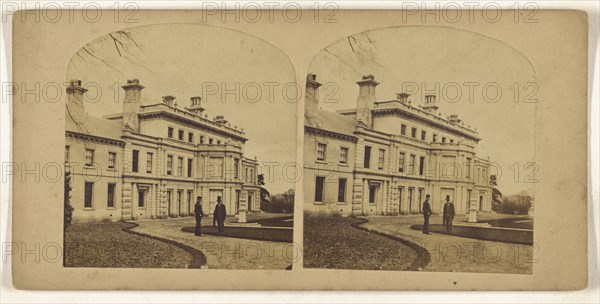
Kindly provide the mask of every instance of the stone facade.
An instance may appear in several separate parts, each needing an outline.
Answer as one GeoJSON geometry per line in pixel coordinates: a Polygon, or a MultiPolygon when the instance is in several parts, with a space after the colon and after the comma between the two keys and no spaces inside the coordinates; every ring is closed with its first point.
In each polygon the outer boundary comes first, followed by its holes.
{"type": "Polygon", "coordinates": [[[75,221],[151,219],[193,215],[193,207],[197,196],[203,196],[203,207],[205,214],[212,214],[217,198],[221,197],[229,215],[237,214],[239,210],[260,211],[260,190],[257,174],[258,161],[244,156],[243,147],[247,139],[243,130],[228,123],[222,115],[209,119],[203,108],[199,97],[192,97],[189,107],[180,108],[173,96],[166,96],[159,102],[146,101],[142,97],[143,86],[135,79],[129,81],[122,87],[125,91],[122,113],[100,117],[85,115],[83,107],[83,95],[85,91],[80,81],[72,81],[67,90],[65,168],[72,173],[71,203],[75,209],[73,216],[75,221]]]}
{"type": "Polygon", "coordinates": [[[377,101],[375,93],[378,83],[371,74],[358,81],[359,91],[356,108],[335,113],[318,109],[318,83],[314,74],[309,74],[307,79],[306,96],[304,151],[304,184],[305,212],[331,212],[346,215],[391,215],[420,213],[426,193],[431,196],[430,201],[434,213],[441,213],[445,197],[449,196],[455,205],[456,213],[491,212],[492,189],[489,183],[489,173],[490,161],[477,156],[475,150],[480,139],[478,132],[460,120],[457,114],[442,118],[435,95],[427,95],[421,104],[413,104],[408,94],[401,93],[393,100],[377,101]]]}

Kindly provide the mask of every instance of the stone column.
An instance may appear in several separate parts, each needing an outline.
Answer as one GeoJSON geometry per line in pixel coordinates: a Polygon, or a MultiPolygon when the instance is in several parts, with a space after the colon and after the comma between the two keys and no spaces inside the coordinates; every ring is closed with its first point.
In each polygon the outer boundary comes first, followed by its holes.
{"type": "Polygon", "coordinates": [[[473,195],[473,193],[472,193],[470,202],[469,206],[468,221],[470,223],[476,223],[477,221],[477,212],[478,208],[477,207],[478,204],[477,195],[473,195]]]}

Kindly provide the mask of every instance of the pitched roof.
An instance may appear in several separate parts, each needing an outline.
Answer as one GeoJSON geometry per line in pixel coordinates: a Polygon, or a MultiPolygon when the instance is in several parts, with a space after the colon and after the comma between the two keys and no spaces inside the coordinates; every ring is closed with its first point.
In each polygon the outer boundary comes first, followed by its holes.
{"type": "Polygon", "coordinates": [[[354,130],[358,123],[355,118],[324,110],[319,109],[314,113],[310,113],[312,114],[305,113],[305,126],[311,127],[319,129],[342,134],[352,136],[354,136],[354,130]]]}
{"type": "Polygon", "coordinates": [[[122,124],[119,122],[89,115],[85,115],[80,119],[76,119],[77,123],[67,112],[65,126],[67,131],[106,138],[120,140],[122,133],[122,124]]]}

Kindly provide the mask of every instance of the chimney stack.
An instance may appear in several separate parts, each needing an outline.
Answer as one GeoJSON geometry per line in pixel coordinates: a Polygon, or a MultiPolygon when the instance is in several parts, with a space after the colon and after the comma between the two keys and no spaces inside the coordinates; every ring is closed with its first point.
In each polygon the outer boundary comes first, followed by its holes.
{"type": "Polygon", "coordinates": [[[452,114],[447,117],[447,120],[452,123],[457,124],[461,123],[462,120],[460,119],[459,118],[457,114],[452,114]]]}
{"type": "Polygon", "coordinates": [[[219,124],[223,125],[227,124],[228,121],[225,119],[224,115],[217,115],[216,117],[215,115],[214,121],[219,124]]]}
{"type": "Polygon", "coordinates": [[[436,104],[436,96],[434,95],[425,95],[425,100],[421,107],[422,108],[426,111],[432,113],[438,110],[439,108],[436,104]]]}
{"type": "Polygon", "coordinates": [[[375,89],[379,82],[375,81],[374,76],[370,74],[368,75],[362,76],[362,80],[356,82],[359,86],[359,95],[357,99],[357,112],[356,116],[357,120],[361,122],[367,126],[367,127],[372,128],[372,123],[371,110],[373,106],[376,99],[375,89]]]}
{"type": "Polygon", "coordinates": [[[397,100],[401,102],[402,103],[407,103],[408,101],[408,97],[411,95],[407,93],[402,92],[404,93],[398,93],[397,96],[397,100]]]}
{"type": "Polygon", "coordinates": [[[139,127],[138,114],[140,108],[141,100],[141,92],[144,87],[140,84],[138,79],[134,79],[130,80],[127,80],[127,84],[123,85],[122,87],[125,91],[125,97],[123,101],[123,124],[125,127],[135,131],[139,131],[139,127]]]}
{"type": "Polygon", "coordinates": [[[174,101],[176,97],[169,95],[161,97],[163,98],[163,103],[167,104],[167,105],[172,107],[173,105],[173,101],[174,101]]]}
{"type": "Polygon", "coordinates": [[[85,114],[84,109],[83,98],[83,94],[88,90],[84,88],[83,89],[81,80],[71,80],[66,90],[68,95],[67,103],[67,107],[68,113],[76,123],[82,123],[85,114]]]}
{"type": "Polygon", "coordinates": [[[199,115],[205,110],[201,105],[201,97],[194,96],[196,97],[191,97],[190,100],[191,101],[190,106],[186,108],[186,110],[194,114],[199,115]]]}
{"type": "Polygon", "coordinates": [[[317,80],[316,74],[309,73],[306,80],[305,99],[305,113],[310,116],[314,116],[318,110],[318,90],[321,85],[317,80]]]}

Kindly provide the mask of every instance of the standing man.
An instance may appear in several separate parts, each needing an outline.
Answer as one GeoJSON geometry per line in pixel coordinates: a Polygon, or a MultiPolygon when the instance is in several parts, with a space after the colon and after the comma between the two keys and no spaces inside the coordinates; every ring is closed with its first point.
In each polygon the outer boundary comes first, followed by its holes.
{"type": "Polygon", "coordinates": [[[226,209],[224,205],[221,200],[221,196],[217,196],[217,204],[215,207],[213,218],[213,225],[214,227],[216,222],[218,224],[218,228],[219,234],[222,234],[224,230],[224,223],[226,216],[226,209]]]}
{"type": "Polygon", "coordinates": [[[431,213],[432,215],[431,208],[429,201],[430,196],[431,195],[427,194],[424,202],[422,212],[423,210],[424,221],[423,230],[423,234],[430,234],[429,231],[429,220],[431,213]]]}
{"type": "Polygon", "coordinates": [[[202,198],[201,196],[198,196],[196,201],[194,210],[196,223],[195,230],[195,235],[197,236],[201,236],[201,220],[204,214],[203,213],[201,202],[202,198]]]}
{"type": "Polygon", "coordinates": [[[446,227],[447,232],[449,235],[452,231],[452,222],[455,215],[455,211],[454,206],[450,199],[449,195],[447,195],[446,198],[446,203],[444,204],[443,213],[443,220],[444,224],[446,227]]]}

